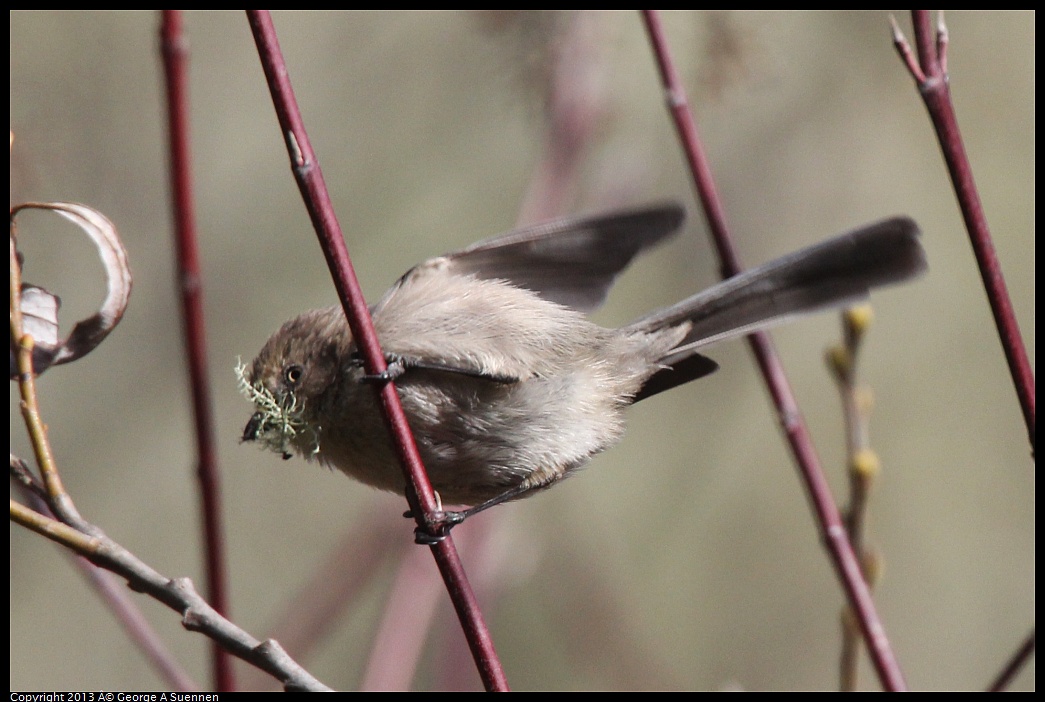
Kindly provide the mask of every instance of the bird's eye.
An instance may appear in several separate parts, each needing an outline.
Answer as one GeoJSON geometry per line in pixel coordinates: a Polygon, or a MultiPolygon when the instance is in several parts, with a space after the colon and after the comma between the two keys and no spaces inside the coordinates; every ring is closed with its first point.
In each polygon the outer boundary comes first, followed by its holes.
{"type": "Polygon", "coordinates": [[[300,381],[303,376],[304,370],[302,366],[297,364],[291,364],[284,368],[283,374],[285,383],[292,387],[296,386],[300,381]]]}

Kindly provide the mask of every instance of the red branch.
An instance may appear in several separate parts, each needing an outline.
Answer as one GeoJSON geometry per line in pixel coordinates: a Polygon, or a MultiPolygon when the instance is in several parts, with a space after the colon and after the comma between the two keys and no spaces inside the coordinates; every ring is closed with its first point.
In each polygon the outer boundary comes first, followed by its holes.
{"type": "MultiPolygon", "coordinates": [[[[782,363],[768,334],[759,332],[748,337],[815,511],[818,524],[853,611],[857,618],[872,660],[883,686],[890,691],[905,690],[907,685],[890,646],[857,557],[852,547],[800,410],[784,371],[782,363]]],[[[742,267],[726,223],[724,210],[684,91],[671,58],[659,16],[656,11],[641,11],[652,44],[670,110],[691,170],[698,196],[702,202],[720,262],[723,278],[741,272],[742,267]]]]}
{"type": "MultiPolygon", "coordinates": [[[[1035,448],[1036,415],[1035,410],[1035,381],[976,186],[960,132],[950,94],[946,60],[949,36],[940,13],[934,42],[929,10],[912,10],[912,17],[917,57],[913,53],[895,20],[891,17],[894,45],[916,83],[937,134],[967,230],[1023,414],[1032,452],[1035,448]]],[[[1013,655],[1012,659],[989,689],[1001,690],[1027,661],[1036,646],[1033,631],[1013,655]]]]}
{"type": "Polygon", "coordinates": [[[892,23],[894,44],[915,81],[936,131],[970,240],[1024,417],[1032,452],[1035,446],[1035,380],[1007,289],[960,132],[949,88],[949,78],[946,71],[946,54],[948,35],[941,16],[934,41],[929,10],[914,10],[912,14],[917,60],[893,19],[892,23]]]}
{"type": "MultiPolygon", "coordinates": [[[[305,130],[270,16],[267,11],[246,11],[290,156],[293,171],[325,256],[355,341],[363,356],[368,374],[381,374],[386,368],[385,361],[317,160],[305,130]]],[[[465,574],[452,539],[447,537],[430,546],[463,628],[483,683],[487,690],[508,690],[507,681],[473,592],[465,574]]],[[[436,500],[393,383],[375,386],[398,458],[403,466],[407,484],[406,497],[420,529],[429,531],[438,511],[436,500]]]]}
{"type": "MultiPolygon", "coordinates": [[[[208,374],[201,277],[196,230],[192,180],[188,99],[187,40],[183,33],[181,12],[171,10],[162,12],[161,47],[166,82],[172,202],[175,225],[177,278],[189,368],[189,390],[192,398],[198,461],[197,472],[203,512],[207,589],[208,601],[221,615],[229,617],[224,536],[221,507],[220,475],[218,470],[210,383],[208,374]]],[[[212,665],[215,687],[220,691],[233,691],[235,687],[230,655],[216,642],[212,644],[212,665]]]]}

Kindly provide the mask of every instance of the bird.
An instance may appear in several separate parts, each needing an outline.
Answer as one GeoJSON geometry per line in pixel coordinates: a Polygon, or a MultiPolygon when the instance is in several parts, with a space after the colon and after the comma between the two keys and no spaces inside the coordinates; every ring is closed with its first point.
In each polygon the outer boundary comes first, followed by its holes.
{"type": "Polygon", "coordinates": [[[494,505],[538,493],[570,476],[624,436],[626,409],[635,402],[712,373],[718,365],[700,352],[712,343],[743,335],[797,316],[862,301],[873,288],[911,280],[927,268],[917,223],[903,215],[873,222],[735,275],[673,305],[652,312],[618,328],[601,327],[586,316],[601,305],[616,278],[635,257],[675,235],[685,219],[684,207],[670,202],[581,217],[563,218],[511,231],[420,263],[405,273],[370,310],[389,369],[383,376],[368,376],[341,306],[313,309],[286,322],[271,336],[250,364],[237,366],[241,391],[255,406],[241,438],[289,458],[295,455],[335,468],[370,486],[404,495],[406,484],[372,385],[393,380],[431,483],[443,503],[471,507],[451,514],[450,525],[494,505]]]}

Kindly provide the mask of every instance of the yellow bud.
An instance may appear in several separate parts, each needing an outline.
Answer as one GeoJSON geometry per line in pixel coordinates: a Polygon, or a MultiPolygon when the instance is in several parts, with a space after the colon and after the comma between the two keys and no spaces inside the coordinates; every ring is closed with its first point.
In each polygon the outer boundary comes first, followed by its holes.
{"type": "Polygon", "coordinates": [[[869,586],[873,587],[881,582],[885,568],[884,558],[877,548],[870,547],[866,547],[862,555],[861,562],[866,580],[869,586]]]}
{"type": "Polygon", "coordinates": [[[827,364],[830,369],[838,378],[842,379],[846,378],[850,374],[852,367],[852,358],[847,348],[841,344],[835,344],[828,348],[825,357],[827,364]]]}
{"type": "Polygon", "coordinates": [[[873,309],[870,304],[865,303],[847,309],[843,315],[847,329],[847,333],[858,339],[862,336],[873,321],[873,309]]]}
{"type": "Polygon", "coordinates": [[[876,477],[880,471],[880,463],[876,452],[870,449],[864,449],[854,453],[850,460],[850,469],[859,476],[862,480],[870,480],[876,477]]]}

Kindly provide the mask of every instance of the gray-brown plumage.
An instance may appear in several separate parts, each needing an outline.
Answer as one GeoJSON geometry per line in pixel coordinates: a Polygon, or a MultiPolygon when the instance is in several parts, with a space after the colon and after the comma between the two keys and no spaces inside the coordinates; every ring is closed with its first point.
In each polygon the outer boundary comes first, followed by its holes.
{"type": "MultiPolygon", "coordinates": [[[[474,505],[520,497],[565,478],[622,437],[625,409],[631,402],[711,372],[716,365],[697,351],[707,344],[757,329],[785,318],[863,299],[872,288],[909,279],[926,268],[915,222],[903,217],[883,220],[755,268],[616,330],[588,322],[584,314],[601,304],[614,278],[636,255],[676,232],[684,217],[677,205],[661,205],[598,217],[558,221],[505,234],[425,262],[408,271],[372,309],[374,323],[432,484],[445,503],[474,505]]],[[[250,366],[242,369],[244,391],[257,407],[243,435],[289,457],[293,452],[337,468],[369,485],[402,494],[405,482],[340,306],[310,311],[284,324],[268,341],[250,366]]]]}

